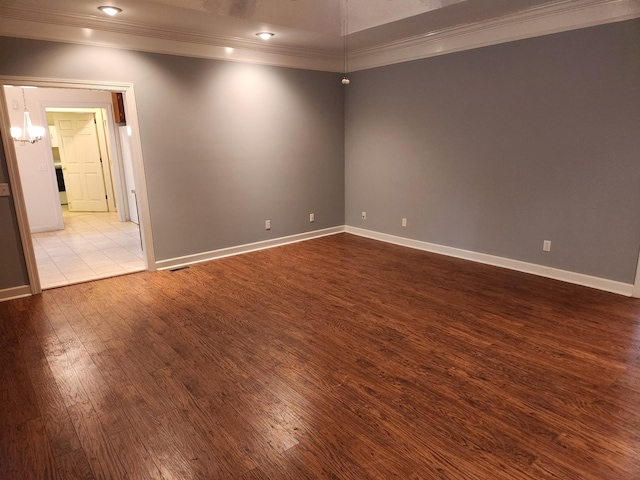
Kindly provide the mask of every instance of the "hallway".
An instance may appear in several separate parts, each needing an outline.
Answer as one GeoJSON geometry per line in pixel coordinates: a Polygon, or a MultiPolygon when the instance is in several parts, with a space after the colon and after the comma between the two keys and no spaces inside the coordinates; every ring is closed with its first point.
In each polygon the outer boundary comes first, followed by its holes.
{"type": "Polygon", "coordinates": [[[69,212],[65,206],[62,210],[66,229],[52,232],[36,233],[32,235],[42,290],[145,270],[145,264],[141,245],[138,225],[131,222],[119,222],[117,212],[69,212]]]}

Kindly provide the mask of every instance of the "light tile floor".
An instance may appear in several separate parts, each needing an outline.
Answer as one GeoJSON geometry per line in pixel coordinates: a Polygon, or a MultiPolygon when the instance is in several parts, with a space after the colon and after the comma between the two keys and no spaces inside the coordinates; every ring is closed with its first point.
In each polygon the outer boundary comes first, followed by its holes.
{"type": "Polygon", "coordinates": [[[139,226],[131,222],[119,222],[117,212],[68,212],[65,205],[63,212],[65,226],[64,230],[32,234],[37,264],[42,288],[47,289],[145,270],[145,264],[140,242],[139,226]]]}

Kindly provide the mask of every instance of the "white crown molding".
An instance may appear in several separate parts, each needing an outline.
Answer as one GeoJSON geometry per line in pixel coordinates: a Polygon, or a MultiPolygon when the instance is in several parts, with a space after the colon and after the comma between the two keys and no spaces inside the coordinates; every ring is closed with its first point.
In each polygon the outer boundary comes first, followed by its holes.
{"type": "Polygon", "coordinates": [[[6,17],[16,20],[22,20],[40,23],[64,26],[115,33],[169,40],[187,44],[200,44],[254,50],[262,52],[282,54],[305,57],[310,55],[316,56],[341,57],[335,53],[269,44],[263,41],[216,34],[204,34],[164,28],[107,18],[98,18],[66,13],[56,13],[39,9],[29,9],[22,7],[0,7],[0,17],[6,17]]]}
{"type": "MultiPolygon", "coordinates": [[[[341,54],[318,50],[270,45],[235,37],[169,30],[128,22],[76,15],[54,13],[47,11],[5,6],[0,8],[0,35],[5,36],[125,49],[158,53],[334,72],[341,72],[343,63],[341,54]]],[[[447,29],[351,52],[350,63],[352,72],[528,38],[625,20],[640,17],[640,0],[566,0],[484,22],[447,29]]]]}
{"type": "Polygon", "coordinates": [[[76,44],[194,57],[306,69],[340,72],[342,63],[342,55],[329,52],[292,47],[269,45],[236,37],[217,35],[205,35],[196,33],[163,29],[126,22],[118,22],[66,14],[58,14],[15,7],[0,7],[0,36],[16,37],[76,44]]]}
{"type": "Polygon", "coordinates": [[[350,226],[345,226],[346,233],[415,249],[462,259],[512,270],[592,288],[625,296],[632,296],[634,285],[573,272],[492,255],[475,252],[406,238],[350,226]]]}
{"type": "Polygon", "coordinates": [[[370,48],[352,52],[350,56],[350,63],[352,71],[362,70],[420,59],[502,43],[626,20],[640,17],[640,0],[567,0],[550,6],[544,6],[493,20],[470,25],[461,26],[417,36],[370,48]]]}

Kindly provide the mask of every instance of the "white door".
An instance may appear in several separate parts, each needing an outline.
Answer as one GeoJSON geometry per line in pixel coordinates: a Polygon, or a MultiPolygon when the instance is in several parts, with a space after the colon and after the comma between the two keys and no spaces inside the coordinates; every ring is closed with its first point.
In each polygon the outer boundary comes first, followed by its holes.
{"type": "Polygon", "coordinates": [[[108,209],[102,164],[94,114],[90,113],[56,113],[55,120],[63,175],[66,188],[69,211],[107,211],[108,209]]]}
{"type": "Polygon", "coordinates": [[[121,145],[122,161],[125,180],[125,186],[128,203],[130,220],[134,223],[139,224],[137,206],[137,201],[133,171],[133,167],[131,151],[130,137],[128,133],[128,127],[122,125],[119,129],[121,145]]]}

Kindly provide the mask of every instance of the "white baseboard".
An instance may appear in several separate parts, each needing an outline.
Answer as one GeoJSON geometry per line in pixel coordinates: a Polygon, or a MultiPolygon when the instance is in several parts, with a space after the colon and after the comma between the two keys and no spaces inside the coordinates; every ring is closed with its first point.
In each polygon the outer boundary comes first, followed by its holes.
{"type": "Polygon", "coordinates": [[[0,290],[0,301],[6,301],[23,297],[30,296],[31,294],[31,289],[29,285],[24,286],[16,287],[0,290]]]}
{"type": "Polygon", "coordinates": [[[232,247],[191,255],[165,260],[157,261],[155,264],[156,269],[161,270],[171,269],[193,264],[236,255],[285,245],[345,232],[345,226],[339,226],[326,229],[303,233],[285,237],[232,247]]]}
{"type": "Polygon", "coordinates": [[[396,236],[350,226],[345,226],[345,232],[352,234],[389,243],[476,262],[504,268],[579,285],[593,288],[626,296],[632,296],[634,289],[634,285],[558,269],[496,256],[469,251],[396,236]]]}
{"type": "Polygon", "coordinates": [[[53,225],[55,226],[48,226],[34,227],[30,228],[30,232],[31,234],[38,233],[43,233],[64,230],[64,225],[62,228],[57,225],[53,225]]]}
{"type": "MultiPolygon", "coordinates": [[[[553,268],[521,261],[444,246],[382,233],[350,226],[340,226],[264,241],[166,260],[156,262],[155,267],[159,270],[165,270],[259,250],[281,246],[345,232],[351,234],[402,246],[486,264],[597,289],[626,296],[634,296],[634,285],[553,268]]],[[[32,295],[29,285],[0,290],[0,302],[32,295]]]]}

